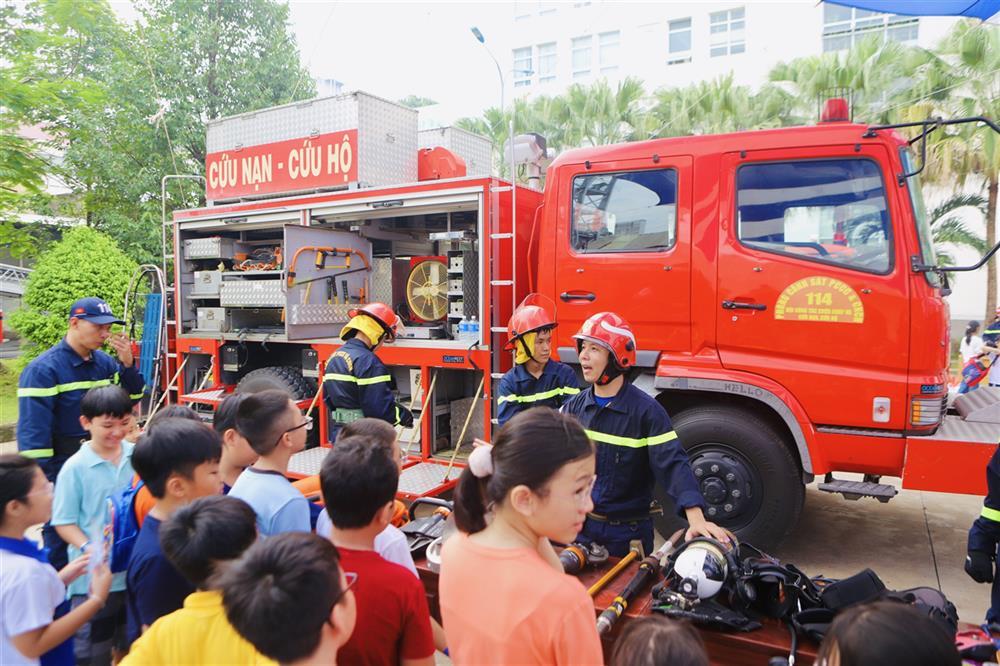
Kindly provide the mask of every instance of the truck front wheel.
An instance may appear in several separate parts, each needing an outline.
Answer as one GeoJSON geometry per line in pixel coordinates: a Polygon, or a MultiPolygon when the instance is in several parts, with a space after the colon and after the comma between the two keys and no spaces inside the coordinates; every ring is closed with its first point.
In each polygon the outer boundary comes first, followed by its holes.
{"type": "MultiPolygon", "coordinates": [[[[796,525],[804,500],[804,486],[798,464],[781,436],[769,425],[747,410],[729,407],[695,407],[673,416],[674,427],[686,451],[706,502],[705,517],[733,531],[739,539],[764,549],[776,548],[796,525]]],[[[664,516],[656,520],[656,527],[663,534],[669,534],[682,525],[671,502],[658,486],[655,494],[664,507],[664,516]]]]}

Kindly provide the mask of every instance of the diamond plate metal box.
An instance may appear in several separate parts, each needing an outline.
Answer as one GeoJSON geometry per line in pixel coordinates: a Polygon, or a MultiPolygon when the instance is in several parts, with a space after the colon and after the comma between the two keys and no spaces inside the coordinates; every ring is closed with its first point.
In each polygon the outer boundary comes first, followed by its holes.
{"type": "Polygon", "coordinates": [[[220,290],[220,304],[224,307],[285,307],[286,297],[280,280],[231,280],[222,282],[220,290]]]}
{"type": "Polygon", "coordinates": [[[204,259],[233,258],[235,250],[235,239],[227,238],[216,236],[215,237],[188,239],[183,242],[183,255],[185,259],[204,259]]]}
{"type": "Polygon", "coordinates": [[[491,172],[493,144],[489,139],[456,127],[449,126],[422,130],[418,134],[418,148],[424,148],[443,147],[462,158],[466,164],[468,176],[488,176],[491,172]]]}
{"type": "Polygon", "coordinates": [[[357,307],[357,304],[290,304],[289,309],[289,325],[297,325],[345,324],[350,318],[348,312],[357,307]]]}
{"type": "Polygon", "coordinates": [[[418,114],[416,110],[361,92],[354,92],[336,96],[309,100],[237,115],[209,122],[207,127],[206,148],[208,153],[232,151],[236,157],[245,148],[353,129],[358,130],[358,145],[357,149],[358,179],[355,183],[332,182],[323,190],[356,186],[367,187],[417,182],[417,138],[418,114]]]}
{"type": "Polygon", "coordinates": [[[473,398],[462,398],[451,402],[451,422],[450,426],[451,432],[451,447],[471,445],[475,438],[482,438],[484,433],[483,412],[483,399],[477,399],[473,405],[473,398]],[[458,438],[465,423],[470,408],[474,408],[474,412],[468,426],[464,439],[458,444],[458,438]]]}

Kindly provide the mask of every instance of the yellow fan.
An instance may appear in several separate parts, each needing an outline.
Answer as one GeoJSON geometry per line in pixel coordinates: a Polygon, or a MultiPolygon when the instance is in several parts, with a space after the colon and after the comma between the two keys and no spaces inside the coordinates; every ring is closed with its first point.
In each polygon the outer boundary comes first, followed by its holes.
{"type": "Polygon", "coordinates": [[[416,319],[427,321],[434,321],[442,319],[446,316],[448,307],[447,298],[447,272],[445,263],[435,259],[428,259],[417,264],[412,268],[406,282],[406,298],[409,309],[416,319]]]}

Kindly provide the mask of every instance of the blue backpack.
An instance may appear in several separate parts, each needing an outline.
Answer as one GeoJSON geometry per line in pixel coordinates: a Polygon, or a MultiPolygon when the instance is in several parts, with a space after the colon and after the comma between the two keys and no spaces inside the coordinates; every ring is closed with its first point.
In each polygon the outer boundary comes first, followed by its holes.
{"type": "Polygon", "coordinates": [[[110,569],[112,573],[118,573],[126,570],[140,529],[135,510],[135,499],[138,492],[145,484],[140,480],[134,485],[130,484],[124,488],[116,491],[108,498],[108,523],[111,533],[110,543],[106,543],[110,569]]]}

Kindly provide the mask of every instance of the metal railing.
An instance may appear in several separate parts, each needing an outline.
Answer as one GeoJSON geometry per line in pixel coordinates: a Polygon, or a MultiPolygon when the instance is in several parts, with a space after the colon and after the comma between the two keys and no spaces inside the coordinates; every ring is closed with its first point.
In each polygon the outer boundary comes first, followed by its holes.
{"type": "Polygon", "coordinates": [[[24,292],[27,280],[32,271],[32,269],[0,263],[0,293],[4,293],[8,294],[22,296],[24,292]]]}

